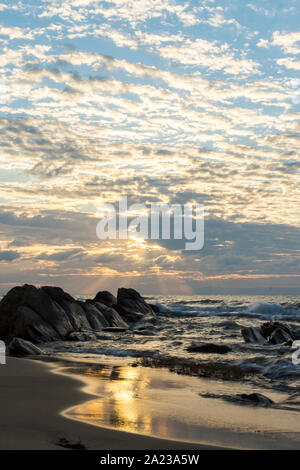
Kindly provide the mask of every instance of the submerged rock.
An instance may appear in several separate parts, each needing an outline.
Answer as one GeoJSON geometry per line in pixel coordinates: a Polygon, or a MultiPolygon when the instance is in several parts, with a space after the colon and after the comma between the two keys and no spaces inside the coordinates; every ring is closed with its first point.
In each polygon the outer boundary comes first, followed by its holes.
{"type": "Polygon", "coordinates": [[[192,343],[187,349],[188,352],[210,353],[217,354],[225,354],[232,351],[232,350],[229,346],[225,345],[220,345],[212,343],[192,343]]]}
{"type": "Polygon", "coordinates": [[[290,327],[282,323],[278,322],[266,322],[261,325],[261,327],[248,327],[242,329],[242,334],[245,340],[245,342],[257,344],[271,344],[275,345],[278,344],[291,345],[294,340],[298,338],[299,332],[298,330],[292,331],[290,327]]]}
{"type": "Polygon", "coordinates": [[[259,406],[266,406],[266,407],[270,406],[274,404],[273,400],[259,393],[253,393],[251,394],[239,394],[238,393],[237,398],[243,402],[259,406]]]}
{"type": "Polygon", "coordinates": [[[149,304],[147,304],[143,298],[136,290],[129,288],[119,288],[117,296],[117,304],[116,309],[124,319],[128,322],[135,322],[141,320],[146,318],[144,317],[154,317],[155,313],[149,304]]]}
{"type": "Polygon", "coordinates": [[[15,337],[10,342],[8,346],[7,351],[9,355],[14,356],[20,357],[31,355],[42,355],[43,351],[31,342],[15,337]]]}
{"type": "Polygon", "coordinates": [[[271,335],[269,338],[269,342],[272,344],[279,344],[292,345],[293,341],[293,339],[286,331],[281,328],[277,328],[271,335]]]}
{"type": "Polygon", "coordinates": [[[229,402],[234,403],[246,405],[251,405],[267,407],[271,406],[275,403],[271,399],[259,393],[245,394],[229,395],[225,394],[203,393],[198,394],[204,398],[222,399],[229,402]]]}
{"type": "Polygon", "coordinates": [[[290,328],[290,327],[280,322],[267,322],[261,325],[261,332],[264,337],[268,340],[277,329],[280,329],[284,331],[289,335],[291,339],[296,339],[294,334],[290,328]]]}
{"type": "Polygon", "coordinates": [[[242,329],[242,334],[246,343],[266,344],[267,342],[263,335],[262,334],[259,328],[255,327],[247,327],[242,329]]]}

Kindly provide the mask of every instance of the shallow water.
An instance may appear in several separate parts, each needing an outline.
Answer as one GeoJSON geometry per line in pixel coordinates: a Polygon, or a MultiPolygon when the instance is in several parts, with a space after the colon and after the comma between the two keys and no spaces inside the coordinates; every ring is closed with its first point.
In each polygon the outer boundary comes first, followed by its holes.
{"type": "MultiPolygon", "coordinates": [[[[123,365],[105,364],[64,363],[63,372],[75,374],[84,379],[97,398],[65,411],[65,415],[73,419],[85,421],[95,425],[136,433],[191,442],[215,444],[230,447],[242,448],[273,449],[283,448],[300,449],[300,425],[298,412],[284,409],[268,408],[230,403],[221,399],[203,397],[204,394],[211,393],[221,396],[242,393],[262,392],[261,389],[246,383],[226,382],[190,377],[178,376],[165,370],[157,370],[141,367],[132,367],[123,360],[123,365]]],[[[287,400],[288,394],[271,391],[267,395],[279,406],[287,400]]]]}
{"type": "Polygon", "coordinates": [[[120,333],[101,333],[99,338],[95,341],[81,342],[57,342],[44,345],[44,349],[51,354],[60,355],[70,354],[75,360],[79,357],[94,356],[96,361],[102,357],[146,357],[162,359],[169,358],[179,358],[189,361],[198,361],[212,364],[219,363],[229,366],[238,365],[243,371],[252,371],[256,376],[250,380],[257,386],[279,390],[284,390],[291,394],[300,390],[300,365],[293,364],[292,359],[293,350],[289,347],[283,346],[266,346],[246,344],[241,333],[241,328],[249,326],[259,326],[266,321],[283,321],[293,329],[300,329],[300,297],[282,296],[223,296],[162,296],[148,297],[147,301],[158,305],[161,310],[156,323],[140,330],[135,329],[120,333]],[[229,345],[233,351],[226,355],[191,353],[186,348],[194,341],[202,341],[229,345]]]}

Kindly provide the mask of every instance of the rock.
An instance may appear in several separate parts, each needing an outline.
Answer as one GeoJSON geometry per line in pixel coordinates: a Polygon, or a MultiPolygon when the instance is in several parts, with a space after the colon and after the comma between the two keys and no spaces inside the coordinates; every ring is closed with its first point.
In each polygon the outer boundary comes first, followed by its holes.
{"type": "Polygon", "coordinates": [[[253,393],[251,394],[239,394],[238,393],[237,398],[243,402],[244,402],[258,406],[265,406],[267,407],[273,405],[274,403],[271,399],[259,393],[253,393]]]}
{"type": "Polygon", "coordinates": [[[242,329],[242,334],[246,343],[250,343],[259,344],[264,345],[262,344],[267,344],[266,340],[263,336],[259,328],[255,327],[247,327],[242,329]]]}
{"type": "Polygon", "coordinates": [[[63,309],[67,316],[74,330],[87,329],[91,327],[86,317],[85,312],[81,305],[81,303],[75,300],[72,296],[65,292],[61,288],[49,286],[45,286],[40,289],[45,292],[63,309]]]}
{"type": "Polygon", "coordinates": [[[109,323],[106,319],[101,311],[92,303],[94,301],[87,301],[83,303],[82,304],[83,309],[84,308],[87,319],[92,329],[97,331],[101,331],[104,327],[108,327],[109,323]]]}
{"type": "Polygon", "coordinates": [[[35,343],[50,342],[61,338],[59,334],[46,322],[35,312],[30,308],[26,306],[21,306],[16,309],[16,314],[14,326],[13,330],[13,334],[17,337],[32,341],[35,343]]]}
{"type": "Polygon", "coordinates": [[[92,333],[88,332],[72,332],[67,336],[66,340],[71,341],[80,341],[84,342],[94,340],[96,339],[96,335],[92,333]]]}
{"type": "Polygon", "coordinates": [[[138,292],[133,289],[119,288],[117,296],[117,304],[116,309],[123,318],[128,322],[135,322],[143,319],[145,316],[152,317],[156,315],[150,305],[148,305],[138,292]]]}
{"type": "Polygon", "coordinates": [[[103,332],[111,332],[115,333],[124,332],[128,330],[128,328],[116,327],[105,327],[107,328],[103,328],[103,332]]]}
{"type": "Polygon", "coordinates": [[[35,341],[53,341],[64,337],[73,330],[72,326],[67,315],[57,302],[53,300],[46,292],[33,286],[24,284],[26,285],[14,288],[9,291],[0,302],[0,337],[7,339],[17,336],[17,333],[21,330],[23,338],[35,341]]]}
{"type": "Polygon", "coordinates": [[[117,300],[115,296],[109,292],[107,291],[102,291],[98,292],[93,300],[93,301],[98,302],[107,306],[108,307],[112,307],[116,306],[117,302],[117,300]]]}
{"type": "Polygon", "coordinates": [[[269,342],[272,344],[281,344],[292,345],[293,341],[293,339],[286,331],[281,328],[277,328],[271,335],[269,338],[269,342]]]}
{"type": "MultiPolygon", "coordinates": [[[[0,302],[0,338],[8,342],[15,337],[37,343],[55,341],[65,339],[71,340],[86,341],[90,338],[95,338],[92,333],[100,332],[104,327],[119,328],[123,331],[128,329],[127,323],[117,310],[105,304],[95,300],[84,301],[78,301],[60,288],[51,286],[44,286],[40,288],[27,284],[11,289],[0,302]]],[[[153,311],[144,301],[136,291],[124,289],[130,293],[126,295],[120,294],[122,312],[131,319],[130,315],[139,315],[144,319],[148,318],[149,322],[155,320],[153,311]],[[135,311],[131,312],[130,307],[134,307],[135,311]],[[137,310],[143,313],[138,314],[137,310]]],[[[118,301],[108,292],[99,292],[95,298],[101,298],[107,303],[114,303],[118,301]]]]}
{"type": "Polygon", "coordinates": [[[127,329],[129,325],[125,321],[116,310],[98,302],[93,303],[95,306],[101,313],[104,317],[108,324],[107,326],[114,327],[119,327],[127,329]]]}
{"type": "Polygon", "coordinates": [[[159,307],[155,304],[149,303],[148,305],[150,306],[154,313],[160,313],[160,311],[159,307]]]}
{"type": "Polygon", "coordinates": [[[295,335],[288,326],[280,322],[265,322],[261,327],[261,332],[264,337],[268,340],[269,340],[269,338],[276,329],[280,329],[286,332],[292,339],[296,339],[295,335]]]}
{"type": "Polygon", "coordinates": [[[210,353],[217,354],[225,354],[232,351],[232,350],[229,346],[225,345],[221,345],[210,343],[192,343],[187,349],[188,352],[210,353]]]}
{"type": "Polygon", "coordinates": [[[297,329],[297,327],[293,329],[293,335],[295,340],[299,340],[300,338],[300,328],[298,327],[297,329]]]}
{"type": "Polygon", "coordinates": [[[22,338],[14,337],[10,342],[8,346],[8,354],[12,356],[17,356],[17,357],[21,356],[36,355],[42,355],[43,351],[32,343],[32,342],[21,339],[22,338]]]}

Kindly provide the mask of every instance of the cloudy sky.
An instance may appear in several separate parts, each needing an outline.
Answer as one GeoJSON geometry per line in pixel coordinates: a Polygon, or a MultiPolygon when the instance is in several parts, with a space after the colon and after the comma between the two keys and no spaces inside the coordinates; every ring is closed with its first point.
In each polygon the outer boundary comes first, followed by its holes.
{"type": "Polygon", "coordinates": [[[145,293],[299,293],[300,276],[299,195],[299,165],[300,39],[299,25],[300,9],[298,0],[227,1],[223,0],[186,1],[178,0],[19,0],[6,0],[0,7],[0,292],[23,282],[60,285],[74,294],[92,293],[105,288],[115,289],[119,285],[135,287],[145,293]],[[135,203],[203,203],[205,207],[205,247],[199,251],[186,251],[172,240],[137,240],[101,241],[96,238],[97,212],[102,203],[117,201],[122,194],[135,203]]]}

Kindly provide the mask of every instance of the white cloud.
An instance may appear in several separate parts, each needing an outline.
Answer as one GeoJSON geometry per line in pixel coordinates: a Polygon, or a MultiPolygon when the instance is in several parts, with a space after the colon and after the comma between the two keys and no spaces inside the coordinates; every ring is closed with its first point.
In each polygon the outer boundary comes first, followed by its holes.
{"type": "Polygon", "coordinates": [[[279,31],[275,31],[273,34],[273,38],[272,45],[281,47],[284,51],[285,53],[290,54],[299,54],[300,52],[300,46],[296,44],[300,41],[300,31],[298,32],[284,33],[279,31]]]}
{"type": "Polygon", "coordinates": [[[277,59],[276,61],[278,65],[283,66],[289,69],[296,70],[300,70],[300,61],[298,61],[292,58],[288,57],[286,58],[277,59]]]}
{"type": "Polygon", "coordinates": [[[260,38],[257,44],[257,47],[265,48],[269,48],[270,45],[268,40],[261,38],[260,38]]]}

